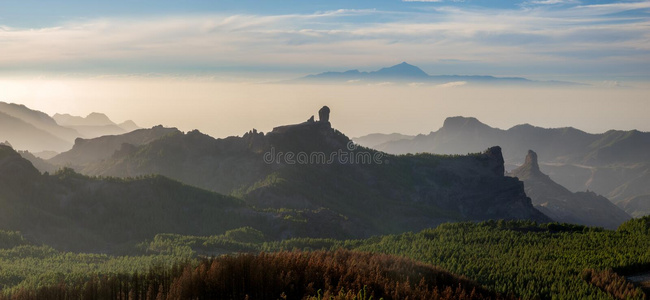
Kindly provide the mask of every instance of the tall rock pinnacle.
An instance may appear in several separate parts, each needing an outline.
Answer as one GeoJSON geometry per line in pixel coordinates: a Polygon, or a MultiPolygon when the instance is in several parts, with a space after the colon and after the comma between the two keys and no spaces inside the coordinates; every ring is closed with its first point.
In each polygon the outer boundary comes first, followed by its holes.
{"type": "Polygon", "coordinates": [[[525,159],[525,163],[523,164],[530,166],[530,172],[532,172],[539,173],[540,171],[538,163],[538,159],[537,155],[533,150],[529,150],[527,155],[525,159]]]}
{"type": "Polygon", "coordinates": [[[329,122],[329,118],[330,110],[328,106],[323,106],[319,111],[319,121],[322,122],[329,122]]]}

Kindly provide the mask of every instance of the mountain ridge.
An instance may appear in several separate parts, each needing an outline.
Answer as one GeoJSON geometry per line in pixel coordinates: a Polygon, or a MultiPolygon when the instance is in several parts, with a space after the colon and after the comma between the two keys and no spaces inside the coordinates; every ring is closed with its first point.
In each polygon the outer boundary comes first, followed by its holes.
{"type": "Polygon", "coordinates": [[[68,150],[73,144],[45,130],[38,128],[35,126],[18,118],[0,111],[0,137],[8,142],[15,147],[21,149],[30,149],[33,151],[41,151],[53,149],[60,151],[68,150]]]}
{"type": "Polygon", "coordinates": [[[85,117],[55,113],[52,117],[59,125],[74,129],[80,133],[80,137],[91,138],[108,135],[113,135],[126,133],[140,128],[132,120],[128,120],[120,124],[117,124],[111,120],[108,116],[102,113],[92,112],[85,117]]]}
{"type": "MultiPolygon", "coordinates": [[[[129,120],[117,125],[104,114],[94,112],[85,117],[74,116],[67,114],[56,114],[51,117],[45,113],[20,104],[0,102],[0,125],[0,138],[10,141],[18,149],[35,153],[46,153],[67,151],[72,147],[76,138],[92,138],[107,135],[123,134],[140,128],[137,124],[129,120]]],[[[50,153],[45,156],[52,156],[50,153]]]]}
{"type": "MultiPolygon", "coordinates": [[[[38,139],[33,139],[28,143],[32,145],[39,145],[32,149],[38,151],[49,150],[64,151],[66,148],[71,146],[74,139],[80,135],[76,130],[58,125],[55,120],[48,115],[42,112],[28,108],[24,105],[12,103],[0,102],[0,112],[4,113],[1,117],[5,116],[6,118],[7,115],[20,120],[24,123],[29,124],[28,126],[22,125],[19,127],[14,127],[14,130],[27,130],[32,131],[31,126],[69,144],[67,145],[62,145],[59,143],[54,143],[50,146],[55,149],[47,148],[48,143],[39,141],[38,139]]],[[[23,137],[21,139],[27,143],[27,138],[23,137]]],[[[16,142],[14,146],[20,146],[21,143],[16,142]]],[[[21,149],[24,150],[31,150],[29,149],[21,149]]]]}
{"type": "Polygon", "coordinates": [[[140,129],[119,135],[108,135],[94,138],[92,143],[86,142],[90,139],[77,138],[73,147],[69,151],[59,154],[48,160],[51,163],[57,165],[67,165],[65,164],[77,165],[108,158],[123,147],[129,147],[124,144],[136,146],[142,145],[157,139],[165,135],[181,132],[175,128],[165,128],[160,125],[155,126],[150,129],[140,129]]]}
{"type": "MultiPolygon", "coordinates": [[[[504,176],[503,158],[499,147],[491,147],[483,152],[461,157],[423,155],[415,156],[399,156],[385,155],[371,149],[355,146],[347,136],[331,127],[330,122],[309,120],[304,123],[277,127],[267,134],[252,130],[240,137],[216,139],[196,131],[171,133],[145,144],[124,146],[110,156],[77,166],[73,160],[57,162],[63,165],[70,165],[85,175],[129,177],[151,174],[160,174],[204,189],[238,197],[255,207],[277,209],[284,208],[317,211],[327,209],[350,220],[349,236],[363,237],[381,233],[393,233],[420,229],[455,220],[520,219],[549,220],[533,207],[523,191],[522,183],[515,179],[504,176]],[[299,157],[301,152],[305,154],[303,162],[299,157]]],[[[83,142],[90,145],[99,141],[91,139],[83,142]]],[[[320,120],[328,120],[328,115],[322,114],[320,120]]]]}
{"type": "Polygon", "coordinates": [[[115,125],[115,123],[109,119],[106,115],[102,113],[93,112],[85,117],[78,116],[74,116],[70,114],[63,114],[55,113],[52,117],[59,125],[66,126],[96,126],[115,125]]]}

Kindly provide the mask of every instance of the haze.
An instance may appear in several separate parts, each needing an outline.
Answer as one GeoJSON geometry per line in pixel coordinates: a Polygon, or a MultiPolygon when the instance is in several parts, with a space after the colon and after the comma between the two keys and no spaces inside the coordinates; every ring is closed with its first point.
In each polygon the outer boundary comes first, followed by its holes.
{"type": "Polygon", "coordinates": [[[414,86],[396,85],[321,85],[242,83],[225,82],[212,79],[146,78],[123,78],[75,79],[0,79],[0,101],[20,103],[49,114],[64,113],[84,116],[92,112],[102,112],[119,122],[130,119],[145,127],[157,125],[173,126],[185,131],[196,129],[216,137],[240,135],[254,128],[266,132],[279,125],[304,121],[315,112],[313,108],[328,104],[332,109],[333,126],[350,136],[358,136],[375,132],[417,134],[437,130],[445,118],[451,116],[471,116],[493,126],[505,129],[518,124],[527,123],[543,127],[562,127],[571,126],[593,133],[603,132],[610,129],[650,131],[650,122],[646,122],[650,109],[647,87],[619,88],[596,86],[573,88],[497,88],[445,85],[414,86]]]}
{"type": "Polygon", "coordinates": [[[66,113],[83,116],[98,111],[118,121],[132,119],[144,127],[162,123],[185,130],[197,129],[217,137],[239,135],[253,128],[266,131],[277,125],[304,121],[321,105],[332,106],[334,126],[352,137],[375,132],[427,133],[440,127],[445,116],[473,116],[493,126],[505,128],[524,122],[547,127],[573,126],[593,133],[617,129],[650,130],[645,117],[649,112],[650,49],[648,27],[649,1],[584,0],[518,1],[375,0],[371,1],[212,1],[182,5],[173,0],[99,3],[72,0],[64,3],[29,1],[0,3],[0,101],[20,103],[49,114],[66,113]],[[517,76],[535,80],[553,80],[591,83],[591,87],[563,89],[480,88],[453,83],[443,86],[317,86],[265,84],[323,72],[356,69],[370,71],[404,62],[418,66],[430,75],[470,75],[517,76]]]}

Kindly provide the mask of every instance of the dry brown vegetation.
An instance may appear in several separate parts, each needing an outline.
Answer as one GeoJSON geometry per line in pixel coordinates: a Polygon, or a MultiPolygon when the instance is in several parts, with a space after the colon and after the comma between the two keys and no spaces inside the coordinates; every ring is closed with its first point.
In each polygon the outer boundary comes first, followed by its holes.
{"type": "Polygon", "coordinates": [[[19,290],[6,298],[11,299],[131,299],[139,300],[170,299],[398,299],[494,299],[503,297],[480,287],[475,283],[435,267],[396,256],[341,250],[331,252],[322,251],[312,252],[288,252],[252,254],[244,254],[207,259],[196,265],[188,264],[180,268],[154,268],[148,274],[97,276],[76,284],[62,284],[31,290],[19,290]]]}
{"type": "Polygon", "coordinates": [[[599,271],[592,269],[585,269],[581,274],[582,278],[586,281],[596,286],[602,290],[608,293],[613,297],[617,299],[644,299],[645,296],[641,289],[636,287],[622,276],[610,269],[599,271]]]}

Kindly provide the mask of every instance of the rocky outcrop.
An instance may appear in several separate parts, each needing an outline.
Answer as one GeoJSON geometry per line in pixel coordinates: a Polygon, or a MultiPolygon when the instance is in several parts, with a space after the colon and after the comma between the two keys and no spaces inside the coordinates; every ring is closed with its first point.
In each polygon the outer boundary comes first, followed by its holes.
{"type": "Polygon", "coordinates": [[[530,150],[529,151],[524,164],[511,172],[510,176],[516,177],[524,181],[524,184],[526,193],[532,200],[533,205],[549,217],[559,222],[574,223],[591,226],[596,226],[614,229],[624,222],[631,218],[628,214],[609,201],[608,199],[592,192],[582,192],[572,193],[567,189],[551,180],[551,178],[540,171],[538,162],[537,155],[534,151],[530,150]]]}
{"type": "Polygon", "coordinates": [[[530,172],[533,173],[537,174],[541,173],[539,167],[537,155],[534,151],[530,150],[529,149],[527,156],[526,156],[524,165],[530,168],[530,172]]]}
{"type": "Polygon", "coordinates": [[[499,176],[503,176],[505,172],[504,165],[504,161],[501,149],[502,148],[498,146],[494,146],[487,149],[484,155],[489,159],[490,163],[489,167],[495,175],[499,176]]]}
{"type": "Polygon", "coordinates": [[[327,106],[323,106],[319,111],[319,121],[322,122],[329,122],[330,108],[327,106]]]}
{"type": "Polygon", "coordinates": [[[280,145],[287,145],[290,147],[294,147],[298,144],[302,145],[307,149],[315,150],[319,147],[325,146],[318,137],[331,137],[334,132],[329,121],[330,108],[324,105],[319,111],[319,122],[314,121],[313,116],[305,122],[297,124],[286,125],[275,127],[269,134],[269,138],[273,140],[280,145]]]}

